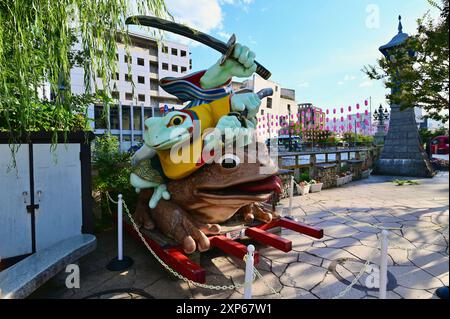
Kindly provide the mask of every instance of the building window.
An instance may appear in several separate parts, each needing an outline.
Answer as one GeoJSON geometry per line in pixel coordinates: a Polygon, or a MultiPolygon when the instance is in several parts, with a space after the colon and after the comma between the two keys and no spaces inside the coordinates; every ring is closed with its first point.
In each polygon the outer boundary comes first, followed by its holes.
{"type": "Polygon", "coordinates": [[[138,101],[143,102],[145,102],[146,98],[145,99],[145,94],[139,94],[138,97],[138,101]]]}
{"type": "Polygon", "coordinates": [[[141,66],[144,66],[144,59],[142,58],[137,58],[137,64],[141,66]]]}
{"type": "Polygon", "coordinates": [[[132,80],[132,76],[129,74],[125,74],[125,81],[127,82],[131,82],[132,80]]]}
{"type": "Polygon", "coordinates": [[[158,72],[158,65],[153,63],[152,64],[151,62],[149,67],[150,73],[154,73],[157,74],[158,72]]]}
{"type": "Polygon", "coordinates": [[[128,100],[132,100],[133,98],[133,94],[131,93],[126,93],[125,95],[125,99],[128,100]]]}
{"type": "Polygon", "coordinates": [[[152,117],[152,109],[148,107],[145,107],[144,110],[144,120],[148,118],[152,117]]]}
{"type": "Polygon", "coordinates": [[[119,80],[120,78],[120,77],[119,73],[116,72],[113,78],[115,80],[119,80]]]}
{"type": "Polygon", "coordinates": [[[106,129],[107,127],[106,117],[104,113],[103,115],[103,106],[101,105],[95,105],[94,108],[94,118],[95,122],[94,123],[95,129],[106,129]]]}
{"type": "Polygon", "coordinates": [[[168,54],[169,50],[167,46],[163,46],[162,49],[162,53],[168,54]]]}
{"type": "Polygon", "coordinates": [[[172,65],[172,71],[174,72],[178,72],[178,66],[176,65],[172,65]]]}
{"type": "Polygon", "coordinates": [[[115,91],[111,92],[111,97],[114,99],[119,100],[120,98],[120,93],[118,91],[115,91]]]}
{"type": "Polygon", "coordinates": [[[187,52],[185,50],[181,50],[180,53],[181,57],[186,57],[187,56],[187,52]]]}
{"type": "Polygon", "coordinates": [[[165,70],[169,70],[169,66],[168,63],[162,63],[162,69],[165,70]]]}
{"type": "Polygon", "coordinates": [[[115,60],[118,61],[119,61],[119,55],[117,52],[116,55],[115,60]]]}
{"type": "Polygon", "coordinates": [[[142,136],[140,135],[135,135],[134,137],[134,141],[137,142],[142,142],[143,140],[142,136]]]}
{"type": "Polygon", "coordinates": [[[179,55],[178,54],[178,49],[174,48],[171,49],[171,54],[175,56],[179,55]]]}
{"type": "Polygon", "coordinates": [[[131,135],[123,135],[122,138],[123,141],[126,142],[130,142],[131,140],[131,135]]]}
{"type": "Polygon", "coordinates": [[[143,84],[145,84],[145,77],[143,76],[138,76],[138,83],[143,84]]]}
{"type": "Polygon", "coordinates": [[[120,129],[119,120],[118,106],[116,105],[111,105],[110,108],[109,112],[110,114],[110,128],[113,130],[118,130],[120,129]]]}
{"type": "Polygon", "coordinates": [[[267,108],[271,109],[272,107],[272,98],[268,97],[267,100],[266,104],[267,102],[267,108]]]}
{"type": "Polygon", "coordinates": [[[264,115],[264,109],[261,109],[261,115],[264,115]]]}
{"type": "Polygon", "coordinates": [[[155,81],[151,80],[150,83],[150,90],[158,90],[159,86],[158,82],[156,79],[155,81]]]}
{"type": "MultiPolygon", "coordinates": [[[[141,109],[140,107],[133,107],[133,129],[136,130],[140,131],[142,130],[142,126],[141,109]]],[[[145,99],[145,96],[144,97],[145,99]]]]}
{"type": "Polygon", "coordinates": [[[122,108],[122,129],[125,130],[130,130],[131,128],[131,121],[130,110],[130,106],[123,105],[122,108]]]}
{"type": "Polygon", "coordinates": [[[131,56],[129,57],[128,55],[124,55],[124,62],[127,63],[129,62],[131,65],[132,61],[132,57],[131,56]]]}
{"type": "Polygon", "coordinates": [[[185,67],[181,67],[181,73],[185,73],[187,70],[187,68],[185,67]]]}
{"type": "Polygon", "coordinates": [[[278,92],[278,86],[275,86],[275,92],[278,92]]]}

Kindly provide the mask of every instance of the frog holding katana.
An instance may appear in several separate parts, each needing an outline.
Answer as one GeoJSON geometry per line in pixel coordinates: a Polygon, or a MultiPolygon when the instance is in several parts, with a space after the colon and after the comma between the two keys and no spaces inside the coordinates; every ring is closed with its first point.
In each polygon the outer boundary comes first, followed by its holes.
{"type": "Polygon", "coordinates": [[[231,77],[249,77],[255,72],[256,68],[254,53],[244,46],[236,43],[231,57],[224,61],[220,60],[206,71],[199,72],[180,78],[165,78],[160,81],[161,87],[184,102],[190,101],[189,105],[183,110],[169,112],[166,116],[149,118],[145,122],[144,145],[132,158],[133,171],[130,177],[130,182],[138,192],[142,189],[155,188],[148,207],[155,208],[161,198],[169,201],[170,197],[166,184],[169,180],[178,180],[190,175],[214,157],[214,150],[221,149],[223,145],[220,140],[207,133],[213,129],[221,135],[225,135],[225,129],[229,128],[234,134],[235,140],[244,135],[245,145],[251,142],[251,131],[256,125],[256,117],[261,101],[257,94],[253,93],[234,94],[231,88],[231,77]],[[173,162],[173,148],[186,146],[190,148],[190,159],[173,162]],[[246,118],[240,118],[229,113],[246,113],[246,118]],[[211,150],[209,158],[204,159],[204,149],[211,150]]]}

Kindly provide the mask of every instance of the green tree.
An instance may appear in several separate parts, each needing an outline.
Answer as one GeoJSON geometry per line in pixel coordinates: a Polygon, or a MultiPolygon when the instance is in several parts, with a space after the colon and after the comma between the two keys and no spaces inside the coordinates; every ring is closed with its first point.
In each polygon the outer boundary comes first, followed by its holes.
{"type": "Polygon", "coordinates": [[[390,59],[384,57],[378,60],[378,66],[366,66],[363,70],[371,79],[384,80],[387,88],[395,90],[386,96],[390,103],[399,105],[403,109],[419,106],[426,110],[428,118],[446,122],[449,118],[448,108],[449,102],[449,0],[443,0],[441,6],[430,0],[430,3],[441,11],[439,21],[433,21],[428,12],[423,18],[418,20],[417,34],[410,36],[404,44],[389,51],[390,59]]]}
{"type": "MultiPolygon", "coordinates": [[[[77,124],[82,130],[86,123],[76,123],[85,112],[85,106],[100,97],[106,104],[109,100],[111,87],[110,81],[117,68],[115,61],[117,48],[117,39],[121,39],[125,44],[129,43],[123,18],[130,14],[131,4],[126,0],[107,0],[97,1],[75,0],[1,0],[0,8],[0,128],[11,133],[11,143],[17,143],[19,136],[34,130],[47,130],[56,132],[72,130],[77,124]],[[70,88],[70,70],[76,64],[84,69],[85,94],[73,95],[70,88]],[[48,101],[42,100],[42,91],[45,83],[49,83],[54,99],[48,101]],[[93,76],[100,76],[102,84],[99,88],[93,76]]],[[[164,16],[168,14],[163,0],[136,0],[138,11],[143,14],[151,11],[157,16],[164,16]]]]}

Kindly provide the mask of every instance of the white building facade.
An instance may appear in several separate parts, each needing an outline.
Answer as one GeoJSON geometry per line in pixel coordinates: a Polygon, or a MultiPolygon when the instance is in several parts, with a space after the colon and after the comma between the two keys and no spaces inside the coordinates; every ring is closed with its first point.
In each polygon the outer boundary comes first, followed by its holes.
{"type": "Polygon", "coordinates": [[[273,88],[273,96],[265,98],[262,102],[257,118],[257,131],[258,139],[262,141],[269,139],[278,137],[280,130],[282,130],[284,123],[288,123],[289,114],[291,109],[291,122],[296,121],[295,116],[297,105],[295,98],[295,91],[293,90],[282,88],[278,83],[264,79],[255,73],[251,78],[241,83],[237,82],[233,83],[234,90],[242,89],[252,91],[256,93],[261,90],[267,88],[273,88]]]}
{"type": "MultiPolygon", "coordinates": [[[[131,147],[141,143],[144,129],[144,119],[153,116],[160,116],[166,110],[178,109],[183,107],[182,103],[176,97],[165,92],[159,85],[159,80],[165,77],[180,77],[186,75],[191,69],[191,60],[188,46],[168,41],[162,41],[158,43],[155,39],[142,35],[130,34],[131,43],[128,48],[129,56],[127,55],[124,44],[118,42],[118,53],[116,59],[118,64],[117,71],[111,82],[112,98],[117,102],[107,110],[107,120],[104,116],[103,105],[92,105],[88,111],[88,117],[94,119],[92,126],[95,134],[100,135],[110,129],[111,134],[118,136],[121,150],[126,151],[131,147]]],[[[71,72],[71,85],[73,94],[81,94],[85,92],[84,79],[84,73],[82,68],[74,68],[71,72]]],[[[102,86],[100,79],[95,78],[100,89],[102,86]]]]}

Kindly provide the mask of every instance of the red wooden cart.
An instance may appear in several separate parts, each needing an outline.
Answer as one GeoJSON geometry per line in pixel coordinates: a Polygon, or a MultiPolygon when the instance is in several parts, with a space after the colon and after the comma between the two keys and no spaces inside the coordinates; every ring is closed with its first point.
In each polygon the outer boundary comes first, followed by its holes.
{"type": "MultiPolygon", "coordinates": [[[[217,248],[229,255],[242,259],[247,253],[247,247],[238,241],[239,239],[248,238],[256,242],[273,247],[287,253],[292,250],[292,242],[270,231],[281,228],[287,229],[319,239],[323,237],[323,230],[306,225],[290,219],[281,217],[269,223],[256,225],[248,227],[244,226],[224,231],[221,235],[209,236],[211,248],[217,248]]],[[[206,274],[204,269],[198,264],[193,261],[185,254],[180,246],[156,231],[150,231],[142,230],[143,237],[148,244],[163,261],[173,269],[185,277],[193,281],[200,283],[205,283],[206,274]]],[[[132,225],[125,219],[124,226],[125,230],[133,237],[140,242],[142,240],[132,225]]],[[[254,259],[256,265],[259,260],[259,253],[255,250],[254,259]]]]}

